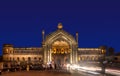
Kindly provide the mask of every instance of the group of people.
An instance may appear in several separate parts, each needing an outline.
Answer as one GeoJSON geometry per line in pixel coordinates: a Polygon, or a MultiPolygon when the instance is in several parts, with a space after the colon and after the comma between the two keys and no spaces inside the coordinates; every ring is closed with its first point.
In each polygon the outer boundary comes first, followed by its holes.
{"type": "Polygon", "coordinates": [[[65,69],[66,67],[66,65],[64,64],[58,64],[52,63],[48,63],[46,64],[42,64],[43,68],[48,70],[53,69],[65,69]]]}

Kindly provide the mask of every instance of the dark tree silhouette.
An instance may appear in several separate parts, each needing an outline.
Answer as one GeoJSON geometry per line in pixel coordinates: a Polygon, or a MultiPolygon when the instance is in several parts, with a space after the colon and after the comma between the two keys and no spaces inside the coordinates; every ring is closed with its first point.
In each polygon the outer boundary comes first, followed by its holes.
{"type": "Polygon", "coordinates": [[[109,49],[108,47],[108,56],[114,56],[114,48],[110,47],[109,49]]]}
{"type": "Polygon", "coordinates": [[[120,56],[120,52],[119,52],[114,55],[119,56],[120,56]]]}

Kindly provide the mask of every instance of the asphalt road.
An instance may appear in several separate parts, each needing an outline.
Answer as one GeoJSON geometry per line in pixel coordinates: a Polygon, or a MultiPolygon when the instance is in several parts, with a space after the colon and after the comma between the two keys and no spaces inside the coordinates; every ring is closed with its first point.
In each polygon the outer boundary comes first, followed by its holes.
{"type": "MultiPolygon", "coordinates": [[[[59,70],[55,71],[24,71],[10,72],[1,73],[3,74],[1,75],[0,76],[97,76],[95,75],[82,72],[77,72],[71,73],[64,70],[61,71],[59,70]]],[[[96,75],[99,76],[104,76],[102,75],[96,75]]],[[[105,75],[108,76],[112,76],[110,75],[105,75]]]]}
{"type": "Polygon", "coordinates": [[[81,72],[77,73],[78,72],[71,73],[67,71],[63,70],[56,70],[52,71],[53,70],[49,71],[24,71],[10,72],[6,72],[2,73],[2,75],[0,76],[94,76],[92,75],[89,74],[89,75],[85,73],[81,72]]]}
{"type": "Polygon", "coordinates": [[[20,72],[12,72],[4,73],[0,76],[72,76],[70,73],[66,72],[60,72],[52,71],[54,72],[50,71],[22,71],[20,72]]]}

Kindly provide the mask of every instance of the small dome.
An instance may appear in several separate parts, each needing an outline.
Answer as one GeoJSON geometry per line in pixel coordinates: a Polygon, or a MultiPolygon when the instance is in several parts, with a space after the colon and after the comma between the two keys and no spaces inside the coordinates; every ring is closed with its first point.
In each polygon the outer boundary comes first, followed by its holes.
{"type": "Polygon", "coordinates": [[[62,29],[63,28],[62,23],[58,23],[58,29],[62,29]]]}

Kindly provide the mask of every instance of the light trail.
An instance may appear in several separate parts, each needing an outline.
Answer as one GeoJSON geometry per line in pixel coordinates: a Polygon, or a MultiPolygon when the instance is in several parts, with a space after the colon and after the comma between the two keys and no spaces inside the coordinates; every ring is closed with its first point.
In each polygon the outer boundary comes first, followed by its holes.
{"type": "Polygon", "coordinates": [[[116,70],[110,69],[106,69],[106,73],[112,74],[113,75],[120,76],[120,70],[116,70]]]}
{"type": "MultiPolygon", "coordinates": [[[[102,74],[95,71],[99,71],[103,70],[99,67],[82,67],[78,65],[74,65],[76,64],[72,65],[68,64],[67,67],[68,69],[80,71],[87,73],[88,73],[96,75],[100,75],[102,74]]],[[[110,69],[106,69],[105,73],[106,72],[108,74],[119,76],[120,76],[120,70],[110,69]]]]}
{"type": "Polygon", "coordinates": [[[85,72],[91,74],[99,75],[100,73],[94,71],[99,70],[101,69],[92,67],[91,68],[89,67],[81,67],[77,65],[72,65],[68,64],[67,67],[73,70],[75,70],[85,72]]]}

